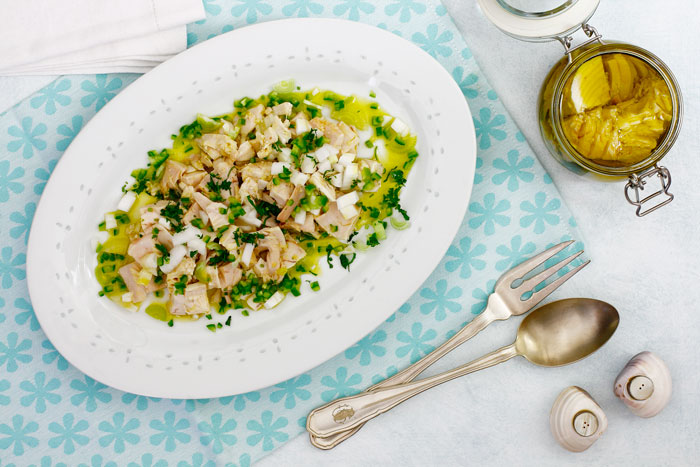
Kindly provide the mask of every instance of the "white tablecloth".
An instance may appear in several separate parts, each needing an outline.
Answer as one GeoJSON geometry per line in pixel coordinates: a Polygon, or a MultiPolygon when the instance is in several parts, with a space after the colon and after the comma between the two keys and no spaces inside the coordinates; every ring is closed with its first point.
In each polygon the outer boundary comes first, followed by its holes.
{"type": "MultiPolygon", "coordinates": [[[[633,208],[624,200],[622,183],[602,183],[576,177],[549,157],[541,141],[535,115],[537,91],[550,66],[562,55],[559,43],[522,43],[502,34],[483,18],[473,0],[443,0],[468,42],[479,63],[554,180],[579,223],[593,261],[587,269],[555,293],[555,298],[582,296],[599,298],[614,304],[621,313],[621,325],[606,350],[611,357],[607,365],[599,368],[586,361],[558,369],[544,369],[518,359],[438,387],[405,403],[367,425],[357,435],[329,453],[313,448],[304,436],[291,441],[257,464],[262,467],[343,465],[347,466],[520,465],[524,466],[603,465],[657,466],[662,465],[697,465],[700,449],[697,433],[700,416],[700,359],[697,348],[700,337],[700,206],[700,145],[697,132],[700,127],[700,14],[692,0],[633,0],[603,1],[591,22],[604,36],[634,43],[659,54],[675,73],[685,97],[685,126],[673,150],[662,163],[672,171],[674,202],[644,219],[635,218],[633,208]],[[653,350],[665,359],[675,380],[671,404],[654,419],[641,419],[631,414],[612,394],[613,380],[628,358],[642,350],[653,350]],[[549,409],[559,391],[570,384],[586,388],[604,409],[609,419],[609,429],[591,449],[578,455],[566,452],[553,441],[548,424],[549,409]]],[[[494,325],[436,366],[430,373],[454,366],[512,341],[520,319],[494,325]]],[[[46,83],[50,78],[0,78],[0,112],[46,83]]]]}

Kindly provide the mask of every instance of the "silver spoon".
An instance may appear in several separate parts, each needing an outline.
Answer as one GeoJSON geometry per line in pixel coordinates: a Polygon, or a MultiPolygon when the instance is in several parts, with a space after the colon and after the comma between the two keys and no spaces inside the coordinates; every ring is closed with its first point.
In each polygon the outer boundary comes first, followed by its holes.
{"type": "Polygon", "coordinates": [[[532,312],[521,323],[514,343],[457,368],[415,382],[397,385],[335,400],[312,411],[307,418],[307,430],[316,437],[328,437],[353,428],[389,410],[404,401],[428,389],[453,379],[506,361],[519,355],[538,365],[551,367],[573,363],[591,354],[603,345],[613,334],[619,323],[619,315],[616,309],[605,302],[592,299],[576,298],[552,302],[532,312]]]}

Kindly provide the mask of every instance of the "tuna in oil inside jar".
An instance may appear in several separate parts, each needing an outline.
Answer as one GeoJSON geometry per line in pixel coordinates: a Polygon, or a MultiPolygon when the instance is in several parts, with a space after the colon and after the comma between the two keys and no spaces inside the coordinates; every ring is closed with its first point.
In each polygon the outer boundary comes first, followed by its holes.
{"type": "Polygon", "coordinates": [[[670,124],[672,116],[672,104],[668,86],[656,70],[642,60],[623,53],[613,53],[594,57],[582,64],[567,82],[562,103],[563,129],[566,137],[579,154],[602,165],[615,166],[631,166],[647,158],[661,141],[670,124]]]}

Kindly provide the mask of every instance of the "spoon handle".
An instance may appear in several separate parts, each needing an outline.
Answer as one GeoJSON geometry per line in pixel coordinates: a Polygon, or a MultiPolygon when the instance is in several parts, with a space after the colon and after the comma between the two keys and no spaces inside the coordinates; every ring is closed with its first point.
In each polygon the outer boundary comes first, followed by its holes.
{"type": "Polygon", "coordinates": [[[307,419],[307,430],[316,437],[327,437],[354,428],[387,411],[404,401],[428,389],[453,379],[509,360],[518,354],[514,344],[497,350],[471,362],[451,370],[415,382],[393,386],[338,399],[316,409],[311,412],[307,419]]]}
{"type": "MultiPolygon", "coordinates": [[[[365,392],[371,392],[380,389],[412,381],[422,372],[438,360],[476,335],[494,321],[505,317],[496,316],[488,305],[483,312],[476,316],[453,336],[430,353],[394,375],[366,389],[365,392]]],[[[363,425],[359,425],[352,429],[346,430],[326,438],[319,438],[310,433],[310,440],[313,445],[321,449],[331,449],[356,433],[363,425]]]]}

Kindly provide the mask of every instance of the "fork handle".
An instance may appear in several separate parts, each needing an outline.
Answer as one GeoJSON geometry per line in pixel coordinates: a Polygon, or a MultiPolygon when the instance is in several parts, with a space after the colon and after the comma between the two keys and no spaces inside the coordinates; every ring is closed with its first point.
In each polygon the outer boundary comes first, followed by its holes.
{"type": "Polygon", "coordinates": [[[464,365],[422,380],[363,393],[335,400],[312,411],[307,418],[307,430],[317,437],[327,437],[354,428],[387,411],[404,401],[428,389],[461,376],[504,362],[518,355],[515,344],[511,344],[464,365]]]}
{"type": "Polygon", "coordinates": [[[368,388],[365,392],[370,392],[375,390],[400,384],[412,381],[421,373],[444,356],[470,339],[497,319],[488,307],[482,313],[476,316],[453,336],[431,352],[411,365],[392,376],[368,388]]]}

